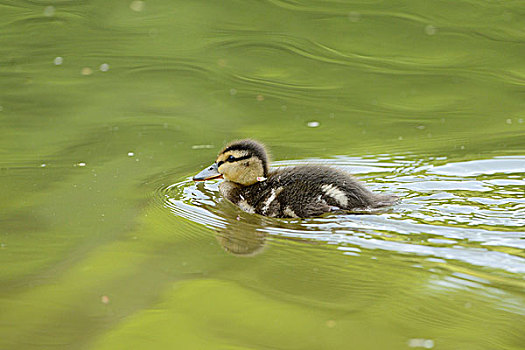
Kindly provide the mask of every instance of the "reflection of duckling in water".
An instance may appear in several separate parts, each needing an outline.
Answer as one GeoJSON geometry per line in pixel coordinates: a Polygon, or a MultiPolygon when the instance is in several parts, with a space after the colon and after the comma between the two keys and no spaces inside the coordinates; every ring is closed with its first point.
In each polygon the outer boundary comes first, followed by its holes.
{"type": "Polygon", "coordinates": [[[385,207],[394,204],[397,200],[396,196],[372,193],[359,182],[347,173],[328,166],[309,165],[281,168],[269,171],[267,153],[263,145],[253,140],[247,139],[233,142],[226,146],[219,154],[216,161],[213,165],[197,174],[193,179],[199,181],[218,178],[226,179],[219,187],[221,194],[246,212],[260,214],[272,217],[308,217],[317,216],[330,211],[375,208],[385,207]]]}
{"type": "Polygon", "coordinates": [[[266,243],[266,233],[257,230],[257,226],[250,225],[243,222],[230,223],[224,230],[217,230],[215,237],[224,250],[234,255],[244,257],[250,257],[261,253],[266,243]]]}

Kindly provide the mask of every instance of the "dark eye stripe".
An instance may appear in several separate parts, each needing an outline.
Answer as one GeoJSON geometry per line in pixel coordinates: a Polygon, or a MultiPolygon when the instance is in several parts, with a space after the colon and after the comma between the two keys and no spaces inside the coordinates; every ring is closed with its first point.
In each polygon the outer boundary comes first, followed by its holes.
{"type": "Polygon", "coordinates": [[[228,162],[235,162],[247,159],[252,157],[251,155],[247,155],[245,156],[241,156],[243,157],[236,158],[232,156],[230,156],[225,160],[228,162]]]}
{"type": "Polygon", "coordinates": [[[252,157],[254,155],[248,155],[237,158],[236,158],[231,155],[224,161],[221,161],[217,162],[217,166],[218,168],[226,162],[227,162],[231,163],[248,159],[252,157]]]}
{"type": "Polygon", "coordinates": [[[228,162],[230,163],[244,160],[248,159],[252,157],[252,155],[248,155],[237,158],[236,158],[231,155],[224,161],[219,161],[217,164],[218,168],[219,167],[226,162],[228,162]]]}

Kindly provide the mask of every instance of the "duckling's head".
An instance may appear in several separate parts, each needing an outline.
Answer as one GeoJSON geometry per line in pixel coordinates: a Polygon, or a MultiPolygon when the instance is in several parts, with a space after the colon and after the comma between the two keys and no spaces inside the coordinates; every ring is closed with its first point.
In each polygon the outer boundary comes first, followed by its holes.
{"type": "Polygon", "coordinates": [[[248,139],[235,141],[227,145],[219,154],[214,164],[193,177],[193,181],[201,181],[223,177],[224,179],[246,186],[256,183],[258,179],[266,177],[268,173],[268,159],[267,152],[264,146],[256,141],[248,139]]]}

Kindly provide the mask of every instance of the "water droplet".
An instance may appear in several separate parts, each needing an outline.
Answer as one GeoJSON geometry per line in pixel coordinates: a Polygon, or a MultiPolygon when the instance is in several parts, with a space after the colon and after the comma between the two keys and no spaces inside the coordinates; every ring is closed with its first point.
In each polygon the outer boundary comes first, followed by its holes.
{"type": "Polygon", "coordinates": [[[45,6],[44,13],[43,11],[44,16],[50,17],[54,15],[55,14],[55,10],[54,6],[47,6],[46,8],[45,6]]]}
{"type": "Polygon", "coordinates": [[[39,166],[44,167],[46,167],[46,165],[47,164],[43,163],[39,166]]]}
{"type": "Polygon", "coordinates": [[[210,149],[214,147],[213,145],[209,145],[205,144],[206,145],[194,145],[190,148],[195,149],[210,149]]]}
{"type": "Polygon", "coordinates": [[[328,320],[327,322],[326,320],[326,326],[329,328],[334,328],[336,325],[336,321],[332,320],[328,320]]]}
{"type": "Polygon", "coordinates": [[[85,167],[87,164],[84,162],[79,162],[77,165],[80,167],[85,167]]]}
{"type": "Polygon", "coordinates": [[[435,35],[437,31],[437,28],[435,26],[431,25],[427,25],[425,28],[425,33],[428,35],[435,35]]]}
{"type": "Polygon", "coordinates": [[[310,121],[312,122],[308,122],[307,125],[307,126],[312,128],[319,127],[320,125],[320,123],[316,121],[310,121]]]}
{"type": "Polygon", "coordinates": [[[101,65],[99,69],[101,70],[99,71],[106,72],[109,70],[109,65],[106,63],[105,63],[101,65]]]}
{"type": "Polygon", "coordinates": [[[93,73],[92,69],[88,67],[84,67],[83,69],[82,67],[81,73],[82,75],[87,76],[92,74],[93,73]]]}
{"type": "Polygon", "coordinates": [[[237,94],[237,90],[235,88],[231,88],[233,89],[230,89],[230,95],[234,96],[235,95],[237,94]]]}
{"type": "Polygon", "coordinates": [[[409,339],[408,344],[409,347],[422,347],[428,349],[430,349],[434,347],[434,341],[430,339],[412,338],[414,339],[409,339]]]}
{"type": "Polygon", "coordinates": [[[404,137],[400,136],[399,135],[398,140],[402,141],[400,140],[403,140],[403,138],[404,137]]]}
{"type": "Polygon", "coordinates": [[[134,156],[134,152],[129,152],[126,154],[130,157],[133,157],[134,156]]]}
{"type": "Polygon", "coordinates": [[[61,65],[63,62],[63,58],[61,57],[56,57],[54,60],[54,64],[57,65],[61,65]]]}
{"type": "Polygon", "coordinates": [[[134,12],[139,12],[143,11],[145,6],[145,2],[144,1],[136,0],[134,1],[132,1],[129,6],[131,10],[136,11],[134,12]]]}

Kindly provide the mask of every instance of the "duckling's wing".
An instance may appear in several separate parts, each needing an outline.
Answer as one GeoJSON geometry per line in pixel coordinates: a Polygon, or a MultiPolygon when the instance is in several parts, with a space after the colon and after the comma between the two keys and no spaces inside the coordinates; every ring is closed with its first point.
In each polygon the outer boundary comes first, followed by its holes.
{"type": "Polygon", "coordinates": [[[281,169],[272,176],[275,186],[282,186],[284,190],[281,195],[282,208],[289,206],[297,216],[305,217],[316,216],[335,210],[348,210],[366,208],[378,208],[394,204],[398,198],[392,196],[372,193],[360,182],[347,173],[338,169],[330,167],[309,165],[281,169]]]}

